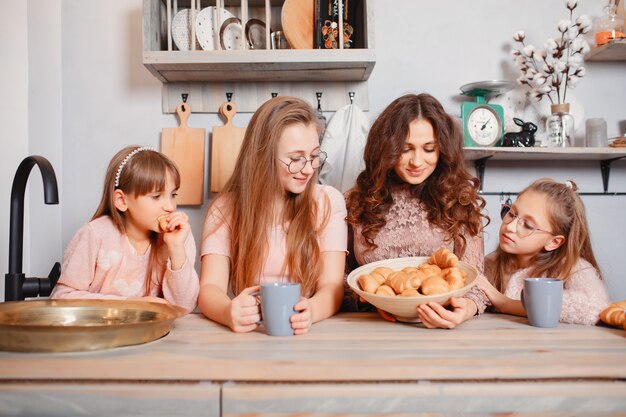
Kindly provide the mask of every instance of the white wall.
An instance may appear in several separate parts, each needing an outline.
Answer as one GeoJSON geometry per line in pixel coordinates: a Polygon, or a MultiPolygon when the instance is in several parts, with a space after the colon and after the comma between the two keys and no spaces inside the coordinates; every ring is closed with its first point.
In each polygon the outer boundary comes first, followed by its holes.
{"type": "Polygon", "coordinates": [[[61,78],[62,74],[61,57],[63,48],[61,42],[62,0],[28,0],[28,42],[29,64],[28,117],[29,134],[28,155],[41,155],[47,158],[55,169],[59,191],[59,205],[44,205],[43,185],[38,167],[33,168],[28,183],[29,206],[32,215],[28,217],[29,225],[25,235],[25,270],[29,276],[45,277],[50,271],[55,261],[61,261],[63,249],[61,213],[65,206],[62,196],[63,185],[62,180],[63,176],[62,151],[63,147],[62,120],[62,87],[61,78]]]}
{"type": "Polygon", "coordinates": [[[3,128],[3,134],[0,142],[3,150],[0,154],[0,167],[2,174],[0,178],[0,241],[0,299],[4,299],[4,275],[8,270],[9,211],[9,204],[13,174],[22,158],[28,154],[28,71],[27,3],[23,2],[17,2],[9,0],[0,0],[0,16],[5,17],[0,32],[0,92],[0,124],[3,128]]]}
{"type": "MultiPolygon", "coordinates": [[[[158,146],[161,128],[177,126],[176,116],[161,114],[161,84],[142,66],[142,0],[56,0],[46,15],[34,13],[30,4],[41,6],[44,0],[30,0],[28,15],[29,37],[34,33],[48,33],[52,38],[43,40],[46,46],[28,42],[31,70],[29,90],[26,77],[17,77],[18,83],[1,78],[8,92],[0,101],[14,108],[15,96],[29,92],[29,110],[37,113],[28,120],[25,103],[16,116],[7,117],[8,109],[0,113],[16,130],[15,154],[44,152],[52,159],[60,181],[60,231],[46,228],[40,219],[55,219],[56,211],[35,200],[35,194],[40,195],[40,185],[32,184],[31,221],[34,229],[25,243],[32,246],[33,257],[28,266],[36,274],[46,274],[53,261],[57,260],[78,227],[89,220],[99,200],[105,168],[111,156],[122,147],[133,143],[158,146]],[[41,18],[48,19],[44,29],[31,28],[41,18]],[[39,133],[27,139],[26,124],[39,133]]],[[[433,0],[367,0],[374,13],[377,62],[369,82],[371,118],[375,117],[390,101],[406,91],[428,92],[439,98],[450,113],[458,115],[462,99],[458,94],[460,86],[469,82],[491,79],[513,79],[517,76],[509,54],[513,32],[522,28],[536,45],[554,33],[556,22],[566,16],[562,1],[528,0],[522,2],[510,0],[437,1],[433,0]]],[[[602,197],[585,197],[595,246],[613,299],[626,299],[626,287],[620,262],[626,250],[626,240],[621,237],[626,230],[626,197],[602,197]]],[[[563,180],[572,177],[584,191],[602,191],[599,163],[492,162],[487,164],[484,188],[489,191],[517,191],[539,176],[550,176],[563,180]]],[[[600,116],[608,120],[609,134],[618,134],[620,122],[626,124],[624,93],[626,89],[626,62],[598,63],[586,63],[588,74],[575,91],[589,117],[600,116]]],[[[7,22],[23,33],[26,17],[20,21],[8,20],[2,28],[2,54],[9,54],[2,62],[22,63],[13,71],[21,75],[28,66],[23,46],[15,47],[16,37],[7,32],[7,22]]],[[[497,237],[499,197],[488,197],[488,209],[494,220],[488,231],[487,250],[493,250],[497,237]]],[[[626,191],[626,160],[613,163],[611,190],[626,191]]],[[[216,115],[194,114],[189,122],[191,126],[209,128],[223,123],[216,115]]],[[[199,239],[205,207],[188,209],[195,237],[199,239]]],[[[581,7],[583,12],[598,16],[605,0],[586,0],[581,7]]],[[[1,169],[11,177],[16,163],[8,159],[1,169]]],[[[251,114],[239,115],[235,119],[235,125],[246,126],[251,114]]],[[[6,0],[0,0],[2,11],[10,9],[6,0]]],[[[8,222],[8,212],[1,211],[3,225],[8,222]]],[[[18,2],[11,1],[10,12],[14,15],[18,2]]],[[[2,241],[0,255],[8,252],[2,241]]]]}

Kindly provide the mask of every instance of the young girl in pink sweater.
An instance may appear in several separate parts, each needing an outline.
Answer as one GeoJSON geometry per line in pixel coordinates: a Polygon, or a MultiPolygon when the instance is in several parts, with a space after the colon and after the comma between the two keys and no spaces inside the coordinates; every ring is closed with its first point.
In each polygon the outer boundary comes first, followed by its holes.
{"type": "Polygon", "coordinates": [[[176,211],[176,197],[180,182],[180,175],[174,163],[165,156],[152,148],[131,146],[123,149],[114,156],[107,169],[102,199],[91,221],[80,229],[70,242],[66,251],[61,276],[52,293],[50,298],[140,299],[150,301],[165,301],[182,307],[189,311],[195,309],[199,290],[199,279],[194,267],[196,248],[186,213],[176,211]]]}
{"type": "Polygon", "coordinates": [[[539,179],[522,191],[515,202],[509,207],[504,208],[498,249],[485,258],[485,274],[487,279],[481,279],[478,284],[486,293],[496,311],[521,316],[527,315],[520,301],[520,294],[526,277],[555,277],[564,281],[563,303],[560,322],[593,325],[598,322],[600,312],[608,305],[609,301],[590,242],[584,206],[576,191],[578,187],[571,181],[561,183],[548,179],[539,179]]]}

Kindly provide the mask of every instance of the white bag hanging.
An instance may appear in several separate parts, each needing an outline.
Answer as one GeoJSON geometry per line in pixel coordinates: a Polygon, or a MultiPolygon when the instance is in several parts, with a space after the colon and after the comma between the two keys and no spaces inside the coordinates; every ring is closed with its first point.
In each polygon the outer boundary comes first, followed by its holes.
{"type": "Polygon", "coordinates": [[[326,129],[322,142],[321,148],[327,155],[327,159],[320,171],[319,178],[321,183],[333,186],[343,193],[353,187],[357,177],[365,167],[363,155],[369,127],[369,120],[360,108],[352,103],[337,110],[331,119],[326,129]]]}

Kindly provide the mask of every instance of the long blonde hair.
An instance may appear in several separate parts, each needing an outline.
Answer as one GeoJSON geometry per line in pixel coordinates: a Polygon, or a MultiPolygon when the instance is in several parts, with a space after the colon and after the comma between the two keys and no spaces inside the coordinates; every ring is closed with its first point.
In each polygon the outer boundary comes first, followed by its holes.
{"type": "MultiPolygon", "coordinates": [[[[530,191],[546,196],[550,225],[554,235],[561,235],[565,237],[564,244],[552,251],[542,250],[532,258],[530,276],[538,277],[545,276],[558,278],[564,281],[568,280],[576,263],[583,258],[599,271],[599,267],[593,252],[589,236],[589,228],[587,223],[584,204],[577,192],[577,185],[571,180],[564,183],[560,183],[548,178],[544,178],[536,181],[522,191],[519,196],[530,191]]],[[[494,284],[500,291],[504,290],[503,278],[518,269],[515,256],[503,251],[499,246],[495,252],[493,263],[494,284]]]]}
{"type": "MultiPolygon", "coordinates": [[[[176,166],[171,160],[161,153],[153,150],[143,150],[136,153],[125,163],[118,179],[119,183],[117,187],[115,183],[117,174],[124,159],[139,148],[139,146],[127,146],[114,155],[109,164],[105,175],[104,186],[101,200],[92,218],[94,220],[103,216],[109,216],[114,224],[121,233],[126,233],[126,220],[125,213],[119,211],[115,206],[115,198],[114,193],[117,188],[128,195],[141,196],[155,191],[164,191],[167,173],[171,174],[174,180],[176,188],[180,188],[180,175],[176,166]]],[[[150,257],[145,282],[145,290],[148,294],[150,287],[150,282],[156,266],[157,250],[161,243],[157,233],[151,232],[150,237],[151,244],[150,257]]]]}
{"type": "MultiPolygon", "coordinates": [[[[300,123],[314,127],[321,133],[321,127],[314,111],[308,103],[296,97],[276,97],[264,103],[254,114],[247,128],[233,174],[209,209],[209,214],[219,201],[227,210],[220,215],[223,222],[228,222],[231,235],[231,287],[234,294],[239,294],[243,289],[257,284],[268,254],[269,230],[276,222],[276,196],[283,196],[284,201],[281,216],[278,220],[286,229],[286,257],[282,272],[288,269],[291,281],[301,283],[303,296],[311,296],[315,291],[315,285],[321,271],[320,254],[318,235],[327,222],[330,214],[328,198],[322,211],[311,193],[317,181],[316,171],[301,194],[287,193],[280,182],[277,170],[277,146],[284,130],[289,126],[300,123]]],[[[215,231],[218,225],[212,230],[205,230],[203,239],[215,231]]]]}

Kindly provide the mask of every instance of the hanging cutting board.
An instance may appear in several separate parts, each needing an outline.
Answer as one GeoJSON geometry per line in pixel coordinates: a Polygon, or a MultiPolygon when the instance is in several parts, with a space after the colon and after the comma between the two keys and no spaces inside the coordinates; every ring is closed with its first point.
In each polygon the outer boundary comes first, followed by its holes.
{"type": "Polygon", "coordinates": [[[161,152],[170,158],[176,164],[181,176],[181,183],[176,202],[181,205],[203,205],[204,177],[205,133],[204,128],[191,128],[186,125],[191,112],[191,107],[185,103],[178,106],[176,110],[180,120],[180,126],[176,128],[163,128],[161,138],[161,152]]]}
{"type": "Polygon", "coordinates": [[[293,49],[313,49],[314,45],[314,0],[285,0],[282,7],[281,16],[281,23],[286,38],[293,49]]]}
{"type": "Polygon", "coordinates": [[[232,102],[226,102],[220,107],[219,111],[226,122],[224,126],[219,126],[213,127],[212,134],[211,161],[211,192],[219,192],[232,175],[245,133],[245,128],[236,127],[232,124],[232,120],[236,112],[236,105],[232,102]]]}

